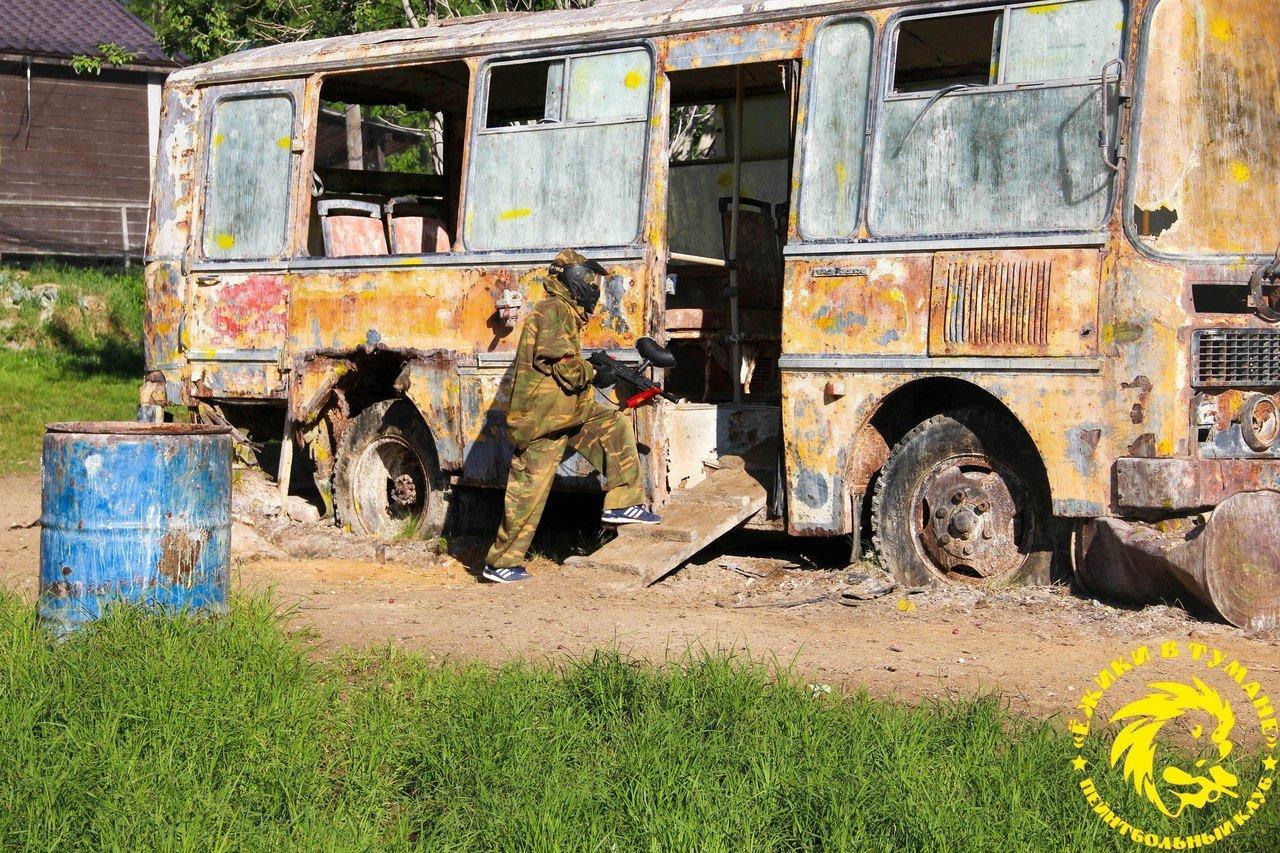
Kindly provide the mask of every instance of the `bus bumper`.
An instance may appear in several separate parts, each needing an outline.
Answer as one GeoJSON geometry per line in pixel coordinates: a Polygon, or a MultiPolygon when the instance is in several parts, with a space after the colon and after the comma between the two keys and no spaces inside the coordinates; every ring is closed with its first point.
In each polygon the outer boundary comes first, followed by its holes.
{"type": "Polygon", "coordinates": [[[1280,459],[1212,459],[1204,460],[1185,458],[1123,458],[1116,460],[1114,468],[1115,503],[1122,512],[1127,510],[1191,511],[1217,506],[1235,494],[1264,490],[1280,490],[1280,459]]]}

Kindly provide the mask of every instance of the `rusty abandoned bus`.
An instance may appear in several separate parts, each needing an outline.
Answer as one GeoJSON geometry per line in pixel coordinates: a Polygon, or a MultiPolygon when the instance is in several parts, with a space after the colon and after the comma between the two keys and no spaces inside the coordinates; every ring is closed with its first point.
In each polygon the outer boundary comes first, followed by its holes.
{"type": "MultiPolygon", "coordinates": [[[[408,517],[435,527],[456,495],[504,484],[509,456],[503,412],[521,311],[540,296],[539,276],[558,248],[575,246],[610,270],[601,310],[588,326],[586,344],[636,361],[636,338],[652,335],[679,356],[664,384],[683,401],[636,412],[650,498],[669,509],[667,529],[610,543],[592,560],[662,572],[742,522],[802,536],[874,536],[884,563],[906,584],[1042,582],[1073,569],[1118,597],[1202,599],[1238,625],[1274,626],[1280,613],[1280,324],[1280,19],[1271,0],[1074,0],[1052,3],[902,3],[694,0],[602,1],[591,9],[441,21],[432,26],[251,50],[174,73],[167,82],[149,243],[144,408],[177,407],[235,427],[245,446],[282,436],[305,451],[340,524],[378,535],[408,517]]],[[[559,470],[561,488],[599,489],[599,479],[572,456],[559,470]]]]}

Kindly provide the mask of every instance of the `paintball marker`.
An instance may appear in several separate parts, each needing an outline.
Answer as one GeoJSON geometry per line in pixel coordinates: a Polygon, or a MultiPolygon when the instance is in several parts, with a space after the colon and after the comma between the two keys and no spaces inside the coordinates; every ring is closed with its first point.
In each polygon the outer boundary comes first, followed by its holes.
{"type": "Polygon", "coordinates": [[[637,368],[628,367],[601,350],[592,353],[587,359],[597,371],[593,384],[602,389],[610,387],[621,380],[636,389],[634,393],[621,402],[620,408],[625,409],[635,408],[659,396],[672,402],[679,402],[678,398],[664,390],[645,376],[642,371],[650,366],[668,370],[677,364],[673,354],[648,337],[637,339],[636,347],[642,359],[641,365],[637,368]]]}

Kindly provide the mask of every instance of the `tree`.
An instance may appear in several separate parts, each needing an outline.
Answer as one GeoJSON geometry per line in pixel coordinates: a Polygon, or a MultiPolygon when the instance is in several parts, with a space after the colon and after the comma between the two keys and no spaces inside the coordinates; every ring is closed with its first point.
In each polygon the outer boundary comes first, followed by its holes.
{"type": "Polygon", "coordinates": [[[592,5],[593,0],[127,0],[130,9],[152,27],[161,46],[172,54],[182,54],[194,61],[205,61],[245,48],[376,30],[429,24],[432,19],[499,12],[575,8],[592,5]]]}

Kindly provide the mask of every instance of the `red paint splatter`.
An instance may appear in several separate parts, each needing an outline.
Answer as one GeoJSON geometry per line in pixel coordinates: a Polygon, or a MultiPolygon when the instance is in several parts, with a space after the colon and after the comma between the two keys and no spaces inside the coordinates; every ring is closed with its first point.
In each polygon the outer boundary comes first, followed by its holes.
{"type": "Polygon", "coordinates": [[[286,290],[283,277],[276,275],[253,275],[240,282],[221,285],[210,319],[214,329],[219,333],[240,343],[251,344],[275,344],[284,336],[286,324],[286,290]]]}

